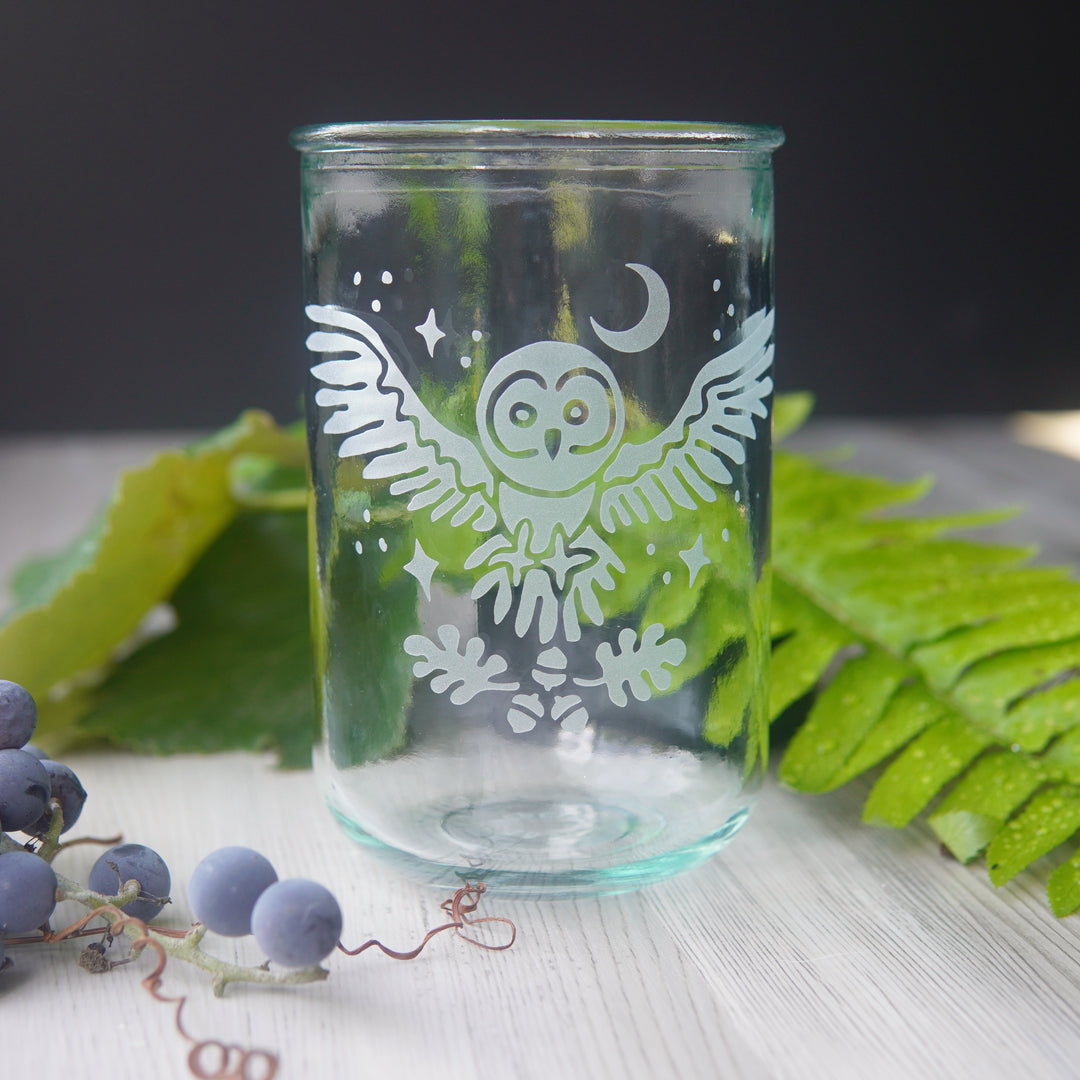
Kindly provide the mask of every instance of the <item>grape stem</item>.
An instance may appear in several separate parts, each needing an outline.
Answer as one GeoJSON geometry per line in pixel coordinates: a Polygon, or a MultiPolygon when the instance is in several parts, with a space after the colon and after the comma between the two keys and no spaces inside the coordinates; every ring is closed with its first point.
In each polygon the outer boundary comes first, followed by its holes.
{"type": "MultiPolygon", "coordinates": [[[[169,956],[200,968],[212,975],[212,985],[215,996],[222,997],[228,984],[239,982],[280,985],[302,984],[325,980],[330,972],[318,965],[286,971],[271,971],[266,964],[257,967],[232,964],[204,951],[200,946],[208,928],[198,922],[185,930],[146,926],[144,935],[141,922],[133,922],[123,915],[123,907],[139,896],[140,888],[138,881],[127,881],[116,896],[105,896],[89,889],[54,869],[57,880],[57,901],[73,900],[112,924],[120,923],[125,934],[134,941],[144,941],[148,937],[169,956]]],[[[6,939],[5,944],[53,943],[74,935],[70,927],[59,932],[45,931],[39,935],[6,939]]],[[[5,833],[0,833],[0,852],[26,850],[5,833]]]]}
{"type": "Polygon", "coordinates": [[[51,798],[48,805],[51,813],[50,826],[42,840],[41,846],[37,850],[38,855],[50,863],[61,848],[59,837],[63,827],[63,814],[61,805],[58,799],[51,798]]]}

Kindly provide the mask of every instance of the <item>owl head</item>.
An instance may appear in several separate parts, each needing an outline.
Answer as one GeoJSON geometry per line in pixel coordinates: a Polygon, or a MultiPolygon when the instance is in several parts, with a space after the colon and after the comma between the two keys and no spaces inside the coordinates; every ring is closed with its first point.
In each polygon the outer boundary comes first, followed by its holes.
{"type": "Polygon", "coordinates": [[[590,478],[608,461],[622,438],[625,420],[622,395],[612,370],[589,350],[571,343],[544,341],[525,346],[499,359],[487,373],[478,399],[476,417],[482,448],[493,466],[517,486],[552,493],[570,492],[590,478]]]}

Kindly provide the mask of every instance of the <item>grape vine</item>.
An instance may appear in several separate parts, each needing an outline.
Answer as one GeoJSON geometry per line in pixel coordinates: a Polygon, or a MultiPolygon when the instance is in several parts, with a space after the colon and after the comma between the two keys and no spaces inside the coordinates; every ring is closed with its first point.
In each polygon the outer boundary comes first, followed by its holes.
{"type": "Polygon", "coordinates": [[[302,878],[279,880],[275,869],[263,855],[245,847],[224,847],[207,855],[190,875],[189,898],[197,921],[187,930],[149,926],[169,901],[171,875],[164,858],[144,845],[122,842],[122,838],[59,840],[81,812],[87,795],[70,767],[49,760],[29,742],[37,718],[33,699],[20,685],[0,679],[0,976],[12,963],[9,947],[60,943],[74,938],[95,937],[77,960],[88,973],[106,973],[151,951],[157,962],[141,983],[154,1000],[173,1006],[176,1031],[190,1046],[186,1065],[195,1077],[269,1080],[278,1072],[279,1058],[267,1049],[242,1047],[191,1035],[182,1019],[185,996],[173,997],[163,991],[163,976],[168,958],[189,963],[209,973],[214,994],[220,997],[231,982],[288,985],[325,980],[330,972],[320,965],[335,949],[352,957],[374,946],[393,959],[414,959],[434,936],[451,929],[468,942],[493,952],[508,949],[517,937],[513,922],[498,916],[473,917],[485,890],[484,883],[466,884],[442,905],[451,921],[428,931],[415,949],[396,952],[374,938],[353,949],[341,942],[343,916],[337,900],[322,884],[302,878]],[[208,931],[233,938],[252,934],[269,961],[259,966],[243,966],[221,960],[202,947],[208,931]],[[53,860],[66,846],[90,842],[109,846],[94,864],[85,886],[55,870],[53,860]],[[71,924],[54,932],[49,922],[58,901],[77,901],[87,912],[71,924]],[[468,929],[482,923],[503,923],[510,937],[499,944],[479,940],[468,929]],[[129,939],[129,955],[113,961],[111,947],[121,934],[129,939]],[[29,838],[21,844],[9,832],[22,832],[29,838]]]}

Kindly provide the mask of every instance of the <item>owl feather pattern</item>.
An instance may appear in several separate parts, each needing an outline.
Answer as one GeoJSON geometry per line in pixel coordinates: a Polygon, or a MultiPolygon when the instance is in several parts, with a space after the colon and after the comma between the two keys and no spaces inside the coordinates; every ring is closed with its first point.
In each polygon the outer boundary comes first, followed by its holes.
{"type": "MultiPolygon", "coordinates": [[[[605,361],[578,344],[538,341],[501,357],[487,372],[475,406],[479,444],[449,429],[433,415],[404,376],[379,333],[366,320],[340,307],[312,305],[305,312],[319,328],[307,338],[308,349],[327,358],[310,369],[322,386],[315,394],[317,406],[332,410],[322,426],[326,434],[343,436],[338,456],[364,458],[363,478],[389,481],[390,494],[408,498],[408,508],[485,535],[466,560],[465,569],[478,572],[471,594],[475,600],[494,592],[493,615],[500,624],[514,612],[513,629],[520,639],[534,629],[541,644],[581,640],[581,618],[603,625],[602,598],[626,567],[604,537],[634,523],[669,522],[678,508],[690,510],[716,500],[718,488],[732,484],[731,468],[745,463],[745,440],[756,437],[754,417],[766,418],[771,379],[773,313],[762,310],[746,318],[739,341],[701,366],[676,417],[654,438],[639,443],[624,441],[625,406],[617,378],[605,361]]],[[[453,670],[461,683],[452,700],[461,703],[484,691],[518,688],[485,676],[479,639],[470,639],[459,653],[456,637],[441,634],[441,644],[413,635],[405,645],[424,672],[453,670]]],[[[658,689],[670,678],[661,665],[678,665],[685,651],[677,638],[660,643],[663,626],[645,628],[638,662],[658,689]]],[[[544,708],[535,695],[518,695],[507,717],[515,731],[527,730],[544,708]]],[[[602,650],[596,655],[602,679],[574,679],[582,688],[606,681],[610,699],[621,706],[627,699],[613,665],[604,666],[602,650]]],[[[553,717],[578,697],[555,698],[553,717]]],[[[588,713],[575,705],[572,722],[580,727],[588,713]]]]}
{"type": "MultiPolygon", "coordinates": [[[[497,477],[473,442],[449,429],[433,416],[404,377],[378,333],[365,320],[339,307],[311,305],[305,309],[311,321],[339,329],[313,332],[305,342],[311,351],[344,356],[315,365],[311,372],[328,387],[316,392],[316,404],[335,409],[322,428],[328,434],[349,434],[339,448],[339,457],[371,456],[362,473],[366,479],[398,478],[390,485],[392,494],[412,493],[409,510],[428,508],[434,520],[457,508],[452,524],[469,524],[484,533],[499,520],[493,502],[497,477]]],[[[689,509],[717,498],[713,484],[730,484],[732,476],[723,459],[739,465],[746,459],[742,439],[755,437],[753,416],[767,416],[765,400],[771,392],[773,313],[762,310],[747,318],[742,340],[704,365],[698,373],[680,411],[663,432],[645,443],[624,443],[602,475],[605,485],[599,499],[601,524],[608,533],[631,521],[630,512],[644,524],[653,518],[670,521],[674,505],[689,509]]]]}

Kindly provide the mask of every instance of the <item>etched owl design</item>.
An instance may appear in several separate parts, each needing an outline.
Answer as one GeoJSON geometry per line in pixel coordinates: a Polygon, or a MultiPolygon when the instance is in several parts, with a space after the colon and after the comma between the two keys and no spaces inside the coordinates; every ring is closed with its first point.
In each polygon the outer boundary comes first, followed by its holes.
{"type": "Polygon", "coordinates": [[[474,600],[494,593],[494,617],[499,624],[513,615],[513,630],[521,638],[534,628],[541,642],[581,640],[581,619],[603,624],[602,597],[625,567],[604,538],[630,522],[670,521],[677,507],[689,509],[716,500],[719,488],[732,482],[729,465],[745,461],[744,440],[755,438],[754,416],[766,417],[771,380],[773,313],[761,310],[746,320],[740,339],[700,368],[678,413],[662,431],[646,442],[625,441],[625,401],[611,367],[582,345],[553,341],[533,342],[502,357],[486,373],[475,408],[479,445],[437,420],[402,373],[378,332],[360,316],[339,307],[312,305],[306,315],[321,328],[307,338],[307,348],[328,358],[311,368],[322,385],[315,402],[330,411],[322,430],[344,437],[337,452],[342,457],[362,457],[364,478],[390,481],[390,493],[408,497],[408,509],[484,535],[464,565],[478,574],[472,592],[474,600]]]}

